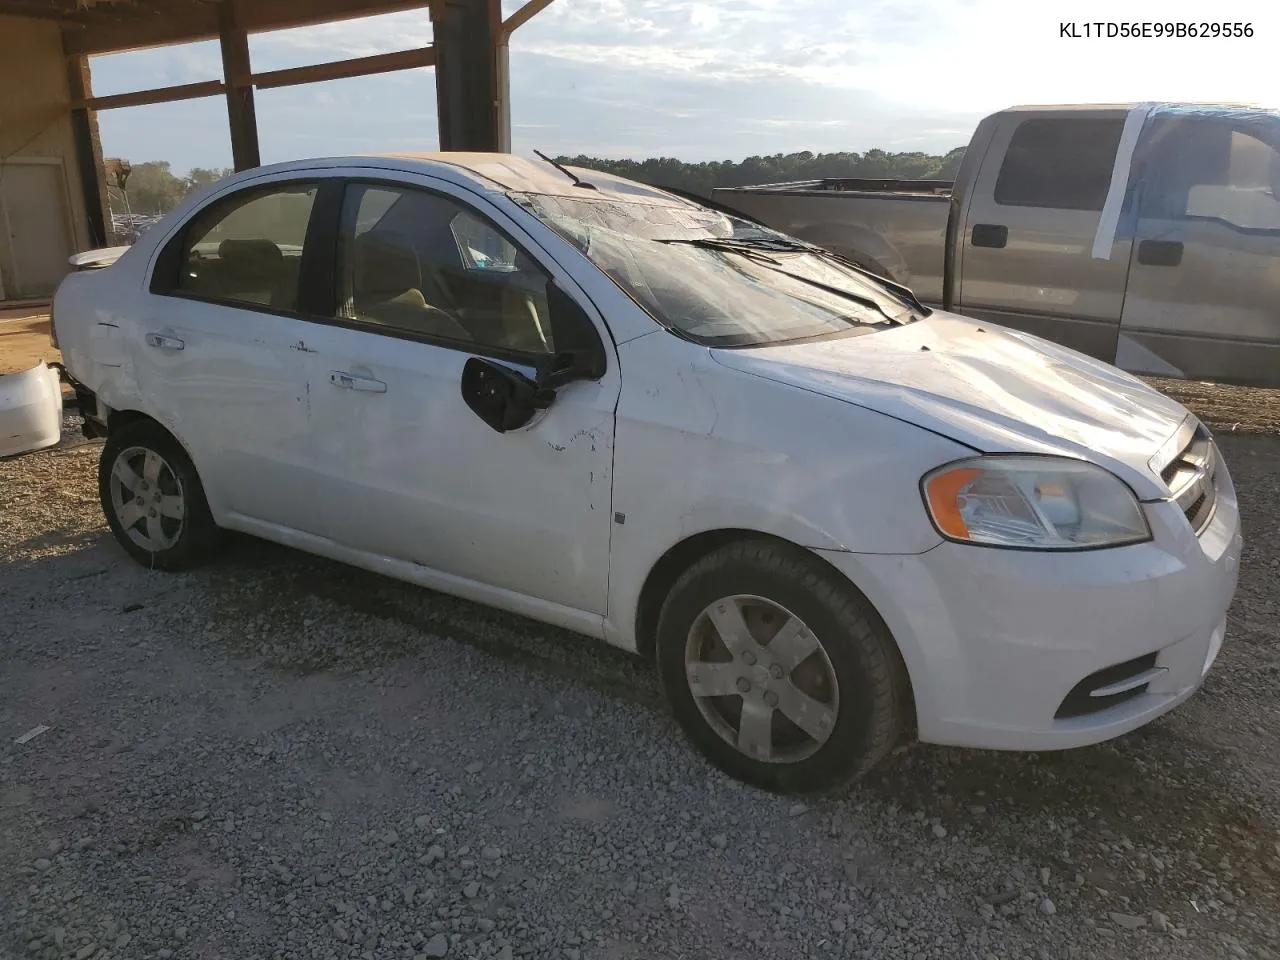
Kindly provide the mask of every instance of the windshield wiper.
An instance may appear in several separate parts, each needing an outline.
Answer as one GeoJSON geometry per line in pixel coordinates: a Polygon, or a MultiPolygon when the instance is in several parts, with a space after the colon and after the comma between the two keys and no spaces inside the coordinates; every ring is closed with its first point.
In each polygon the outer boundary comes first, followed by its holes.
{"type": "Polygon", "coordinates": [[[824,251],[794,242],[769,238],[702,237],[698,238],[655,238],[656,242],[687,245],[707,249],[732,252],[764,265],[778,273],[832,294],[852,301],[879,313],[891,322],[900,325],[909,322],[890,313],[875,299],[783,269],[780,262],[762,251],[826,253],[824,251]]]}
{"type": "MultiPolygon", "coordinates": [[[[918,300],[909,288],[872,272],[858,263],[824,248],[786,237],[713,237],[660,239],[659,242],[685,244],[713,249],[721,249],[739,252],[748,250],[757,251],[808,253],[840,264],[855,271],[877,285],[885,288],[921,318],[928,316],[932,311],[918,300]]],[[[798,277],[812,283],[818,282],[798,277]]]]}

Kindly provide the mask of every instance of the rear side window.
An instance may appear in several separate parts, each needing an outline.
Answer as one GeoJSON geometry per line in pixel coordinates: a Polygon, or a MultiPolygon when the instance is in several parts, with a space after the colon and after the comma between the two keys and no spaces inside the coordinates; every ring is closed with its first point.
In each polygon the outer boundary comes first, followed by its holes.
{"type": "Polygon", "coordinates": [[[289,312],[297,310],[299,273],[305,238],[318,187],[313,183],[275,184],[238,193],[204,209],[189,222],[178,240],[176,275],[170,273],[160,292],[175,293],[222,302],[289,312]]]}
{"type": "MultiPolygon", "coordinates": [[[[1280,231],[1280,151],[1253,133],[1240,130],[1226,130],[1219,164],[1204,164],[1193,172],[1189,171],[1185,213],[1189,217],[1217,220],[1227,225],[1250,230],[1280,231]]],[[[1203,140],[1211,139],[1207,130],[1201,134],[1203,140]]]]}
{"type": "Polygon", "coordinates": [[[1100,211],[1107,195],[1124,119],[1050,119],[1024,120],[1015,131],[997,178],[994,197],[997,204],[1071,210],[1100,211]]]}

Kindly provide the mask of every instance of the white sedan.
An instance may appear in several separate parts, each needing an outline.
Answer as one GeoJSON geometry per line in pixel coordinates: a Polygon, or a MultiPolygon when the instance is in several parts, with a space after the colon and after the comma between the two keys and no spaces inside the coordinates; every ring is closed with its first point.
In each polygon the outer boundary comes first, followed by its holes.
{"type": "Polygon", "coordinates": [[[1154,719],[1194,693],[1220,649],[1242,548],[1235,490],[1212,437],[1183,407],[1112,367],[1027,335],[925,308],[907,291],[801,242],[637,182],[504,155],[437,154],[308,160],[247,171],[192,196],[127,250],[90,258],[60,286],[54,305],[55,334],[92,433],[106,436],[99,479],[105,518],[124,549],[143,565],[175,571],[206,559],[226,529],[244,532],[552,623],[653,658],[679,723],[713,764],[770,790],[823,790],[862,774],[905,738],[972,747],[1042,750],[1101,742],[1154,719]]]}

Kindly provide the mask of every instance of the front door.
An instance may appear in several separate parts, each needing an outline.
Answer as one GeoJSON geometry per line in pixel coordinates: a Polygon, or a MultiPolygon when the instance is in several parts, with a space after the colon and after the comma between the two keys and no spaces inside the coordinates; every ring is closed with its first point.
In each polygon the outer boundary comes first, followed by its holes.
{"type": "Polygon", "coordinates": [[[252,186],[209,204],[161,248],[143,311],[142,342],[134,345],[140,387],[156,403],[155,415],[182,441],[196,465],[211,504],[221,519],[245,518],[308,531],[315,527],[305,488],[309,471],[311,412],[307,394],[306,339],[315,326],[300,318],[299,281],[304,243],[318,188],[317,182],[291,182],[252,186]]]}
{"type": "Polygon", "coordinates": [[[1122,368],[1143,373],[1280,386],[1280,150],[1280,120],[1270,115],[1248,120],[1235,116],[1156,116],[1148,123],[1135,165],[1144,153],[1153,159],[1137,171],[1138,213],[1117,360],[1122,368]]]}
{"type": "Polygon", "coordinates": [[[1129,257],[1128,238],[1118,240],[1108,259],[1093,259],[1092,250],[1099,219],[1109,187],[1125,115],[1119,111],[1079,118],[1011,112],[1001,121],[975,179],[958,243],[958,310],[963,314],[1024,330],[1109,362],[1114,359],[1129,257]]]}
{"type": "Polygon", "coordinates": [[[607,592],[614,415],[619,392],[616,362],[599,381],[572,383],[526,427],[497,433],[468,408],[460,391],[464,363],[478,354],[530,369],[538,360],[591,338],[603,350],[597,315],[590,330],[563,329],[549,308],[552,279],[571,286],[557,267],[526,252],[531,243],[496,211],[483,212],[445,185],[423,190],[384,183],[350,183],[346,191],[338,240],[339,319],[314,339],[318,352],[309,356],[311,403],[316,425],[316,487],[321,490],[328,535],[344,545],[583,612],[604,615],[607,592]]]}

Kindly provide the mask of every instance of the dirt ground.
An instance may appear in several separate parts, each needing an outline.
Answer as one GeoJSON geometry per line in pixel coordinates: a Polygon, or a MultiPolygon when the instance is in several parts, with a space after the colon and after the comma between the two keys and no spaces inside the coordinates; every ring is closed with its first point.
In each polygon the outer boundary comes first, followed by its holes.
{"type": "Polygon", "coordinates": [[[0,310],[0,375],[26,370],[42,361],[61,361],[61,354],[49,343],[49,319],[47,311],[30,308],[0,310]]]}

